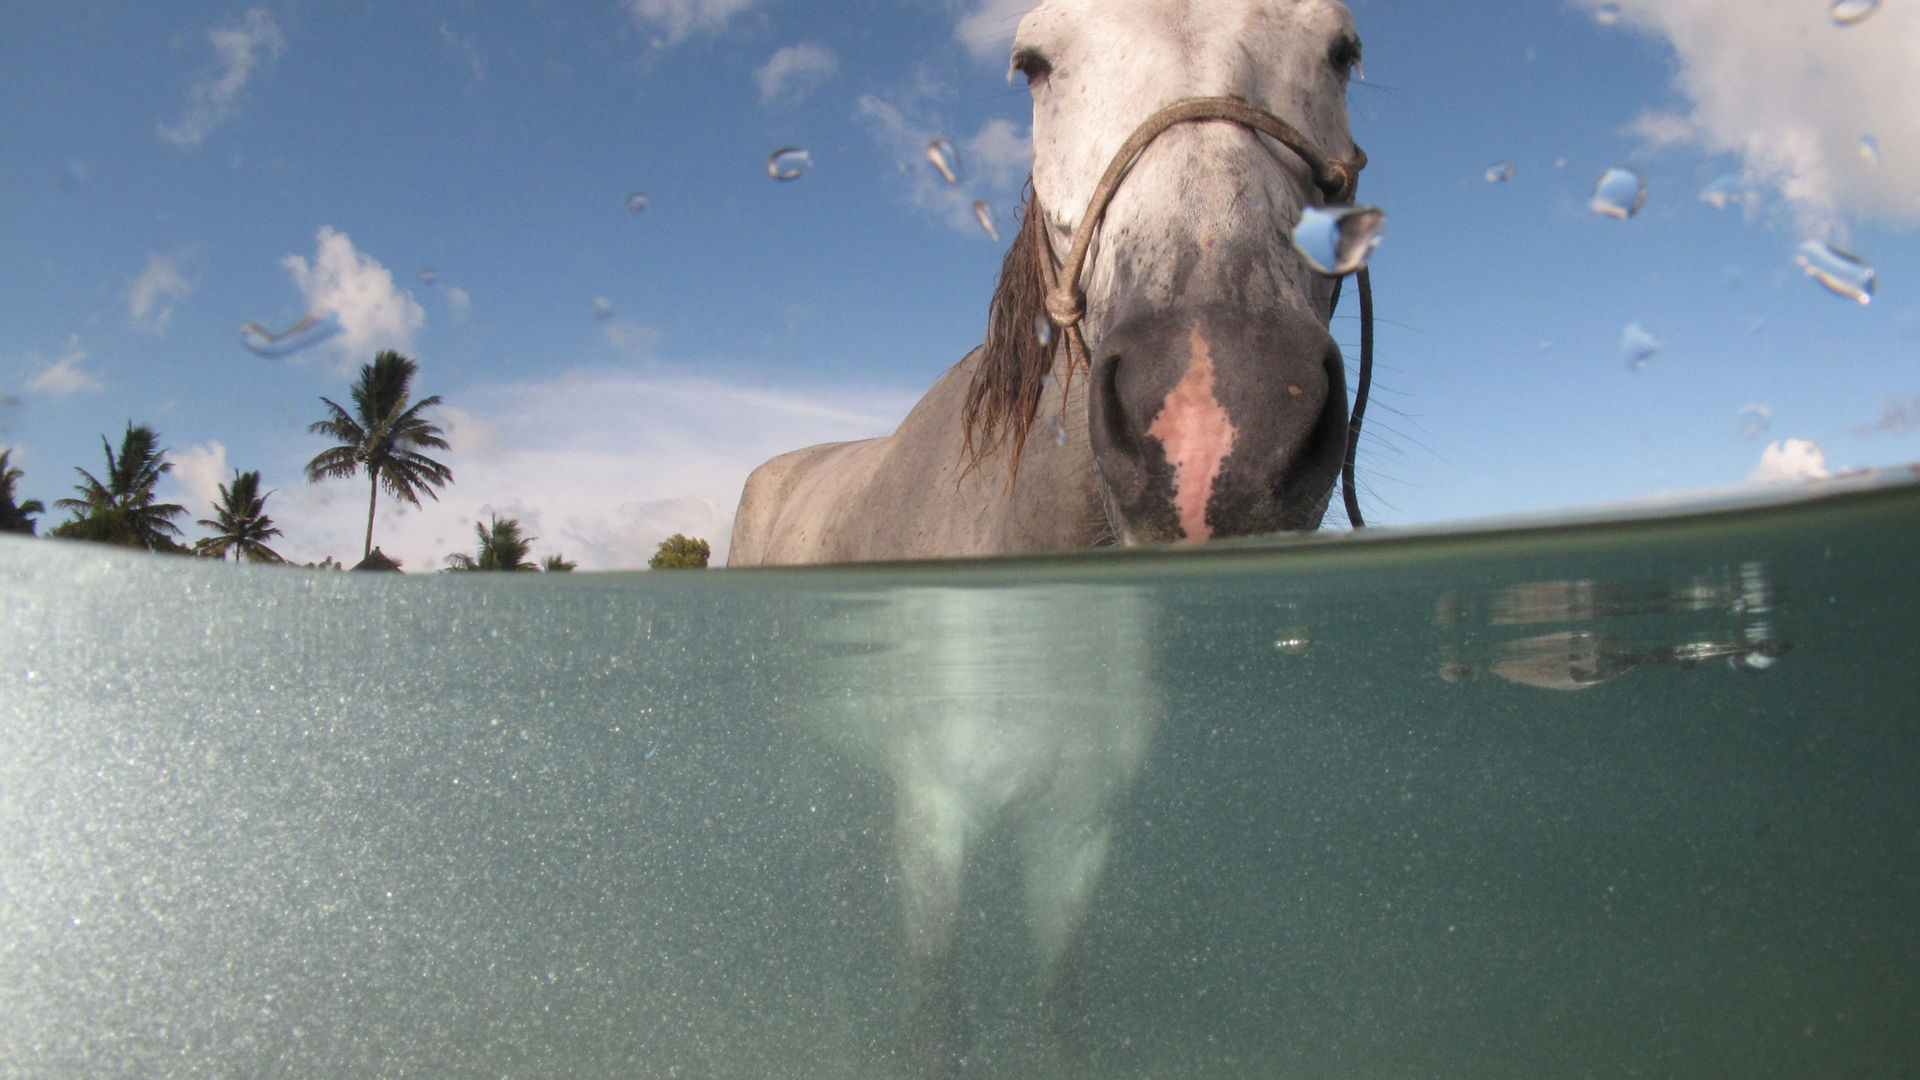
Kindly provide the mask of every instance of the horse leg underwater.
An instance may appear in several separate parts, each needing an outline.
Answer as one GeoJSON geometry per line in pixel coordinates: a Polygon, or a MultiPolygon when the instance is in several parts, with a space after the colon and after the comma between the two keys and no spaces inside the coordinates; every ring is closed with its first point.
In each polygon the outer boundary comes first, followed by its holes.
{"type": "Polygon", "coordinates": [[[969,862],[985,845],[1010,842],[1018,861],[1037,1002],[1055,1026],[1071,1030],[1081,1021],[1074,967],[1077,933],[1089,912],[1109,854],[1115,810],[1143,766],[1162,708],[1148,665],[1152,606],[1144,595],[1124,588],[1028,587],[1017,589],[910,589],[890,593],[863,636],[891,647],[845,657],[830,682],[844,692],[839,705],[820,717],[834,740],[887,774],[894,784],[894,843],[903,920],[908,1015],[903,1055],[913,1076],[952,1076],[967,1060],[972,1041],[967,1020],[979,991],[956,946],[956,929],[966,901],[969,862]],[[1096,638],[1083,632],[1089,623],[1104,628],[1096,638]]]}

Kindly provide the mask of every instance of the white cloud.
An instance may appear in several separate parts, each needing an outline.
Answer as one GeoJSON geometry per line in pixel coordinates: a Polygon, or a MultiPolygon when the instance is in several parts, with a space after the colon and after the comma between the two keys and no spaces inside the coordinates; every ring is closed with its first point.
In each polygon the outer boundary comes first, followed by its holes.
{"type": "Polygon", "coordinates": [[[943,134],[937,123],[912,114],[912,102],[924,95],[915,91],[906,110],[874,95],[864,95],[856,102],[856,114],[882,147],[893,154],[910,181],[909,200],[916,205],[934,212],[956,230],[985,236],[972,206],[976,200],[985,200],[1003,221],[1007,219],[1031,165],[1031,140],[1005,119],[989,119],[971,136],[957,140],[943,134]],[[958,143],[960,183],[949,184],[926,160],[927,144],[941,136],[958,143]]]}
{"type": "Polygon", "coordinates": [[[469,73],[468,92],[474,91],[484,79],[486,72],[486,58],[479,48],[476,37],[469,35],[463,36],[455,32],[448,23],[443,21],[438,28],[443,47],[464,63],[469,73]]]}
{"type": "Polygon", "coordinates": [[[268,59],[277,58],[284,49],[284,40],[272,16],[264,9],[256,8],[248,10],[243,25],[231,28],[210,30],[208,36],[220,60],[221,70],[194,81],[188,92],[188,106],[177,124],[158,124],[157,133],[180,148],[190,148],[198,145],[215,129],[237,115],[239,95],[262,62],[262,52],[268,59]]]}
{"type": "MultiPolygon", "coordinates": [[[[1789,202],[1802,229],[1817,234],[1840,229],[1843,215],[1862,215],[1905,226],[1920,222],[1920,97],[1904,92],[1920,59],[1920,9],[1894,5],[1858,26],[1836,26],[1827,15],[1828,3],[1791,0],[1620,0],[1621,21],[1666,39],[1676,53],[1675,87],[1687,101],[1681,108],[1649,111],[1629,128],[1651,147],[1691,146],[1709,153],[1739,155],[1748,174],[1789,202]],[[1859,141],[1869,134],[1888,150],[1876,165],[1862,158],[1859,141]]],[[[1577,0],[1588,9],[1599,8],[1600,0],[1577,0]]]]}
{"type": "Polygon", "coordinates": [[[659,31],[662,36],[653,43],[659,47],[679,42],[694,32],[718,32],[732,16],[759,4],[764,0],[628,0],[627,5],[636,24],[659,31]]]}
{"type": "Polygon", "coordinates": [[[65,348],[60,356],[27,383],[27,390],[34,392],[62,396],[85,391],[99,391],[102,387],[100,380],[81,370],[80,365],[90,355],[79,343],[78,334],[70,336],[65,348]]]}
{"type": "MultiPolygon", "coordinates": [[[[715,566],[724,563],[738,494],[749,471],[771,456],[818,442],[871,436],[891,432],[918,395],[895,391],[794,392],[666,373],[643,376],[620,370],[577,370],[545,382],[483,386],[463,391],[460,408],[437,408],[430,416],[445,429],[452,450],[437,456],[454,471],[454,482],[418,510],[382,496],[374,542],[411,572],[440,570],[448,553],[473,549],[473,525],[493,512],[518,518],[535,541],[534,557],[560,553],[587,569],[642,569],[660,541],[677,531],[709,540],[715,566]]],[[[334,555],[350,565],[360,558],[366,521],[366,481],[357,478],[316,484],[288,484],[270,509],[288,537],[275,548],[299,563],[334,555]]]]}
{"type": "Polygon", "coordinates": [[[837,59],[830,50],[816,44],[802,43],[779,48],[765,64],[752,73],[759,90],[761,106],[796,103],[837,73],[837,59]]]}
{"type": "Polygon", "coordinates": [[[181,252],[170,257],[150,253],[145,268],[128,289],[129,316],[137,324],[156,333],[164,333],[176,303],[186,297],[194,287],[180,269],[181,252]]]}
{"type": "Polygon", "coordinates": [[[392,273],[374,259],[357,251],[349,237],[323,225],[316,235],[316,254],[311,264],[301,255],[289,255],[282,260],[304,297],[309,312],[333,314],[342,331],[328,339],[322,347],[332,352],[341,370],[351,372],[383,349],[411,352],[413,337],[426,322],[422,306],[395,285],[392,273]]]}
{"type": "Polygon", "coordinates": [[[181,501],[190,513],[183,524],[203,518],[212,519],[219,496],[219,487],[231,479],[224,445],[216,440],[206,445],[193,445],[182,451],[169,452],[168,459],[174,467],[169,475],[186,493],[181,501]]]}
{"type": "Polygon", "coordinates": [[[1764,449],[1759,465],[1747,478],[1748,484],[1772,484],[1824,479],[1831,475],[1825,465],[1824,456],[1819,446],[1807,440],[1790,439],[1771,443],[1764,449]]]}
{"type": "Polygon", "coordinates": [[[1016,30],[1021,17],[1035,5],[1035,0],[975,0],[971,9],[958,20],[956,36],[978,60],[1007,63],[1016,30]]]}

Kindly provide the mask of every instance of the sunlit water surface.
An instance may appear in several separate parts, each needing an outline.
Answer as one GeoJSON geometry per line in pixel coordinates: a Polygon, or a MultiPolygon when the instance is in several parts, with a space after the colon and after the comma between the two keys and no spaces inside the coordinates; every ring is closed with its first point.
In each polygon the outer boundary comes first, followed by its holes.
{"type": "Polygon", "coordinates": [[[0,1075],[26,1077],[300,1076],[883,1077],[895,1074],[905,992],[890,781],[867,733],[929,713],[1117,724],[1149,738],[1083,938],[1088,1038],[1064,1053],[1035,1016],[1016,857],[991,834],[973,861],[959,940],[977,1042],[970,1077],[1837,1077],[1920,1073],[1920,730],[1916,722],[1920,492],[1906,476],[1839,484],[1821,499],[1662,519],[976,564],[816,571],[418,578],[238,568],[33,540],[0,545],[0,1075]]]}

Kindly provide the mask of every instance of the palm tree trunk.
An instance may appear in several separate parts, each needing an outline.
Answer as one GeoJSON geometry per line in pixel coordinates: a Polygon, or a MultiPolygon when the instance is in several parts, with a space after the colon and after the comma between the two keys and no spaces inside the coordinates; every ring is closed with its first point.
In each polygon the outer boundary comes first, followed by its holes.
{"type": "Polygon", "coordinates": [[[372,548],[371,540],[373,531],[375,508],[377,502],[378,484],[378,471],[370,471],[371,488],[370,495],[368,524],[363,559],[370,556],[372,548]]]}

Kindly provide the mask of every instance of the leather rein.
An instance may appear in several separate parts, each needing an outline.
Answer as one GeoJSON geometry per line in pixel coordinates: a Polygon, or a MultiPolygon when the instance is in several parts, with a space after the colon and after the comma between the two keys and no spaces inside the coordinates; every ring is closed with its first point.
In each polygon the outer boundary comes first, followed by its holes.
{"type": "MultiPolygon", "coordinates": [[[[1276,115],[1235,97],[1187,97],[1163,107],[1141,123],[1115,153],[1089,200],[1087,210],[1076,225],[1067,257],[1056,265],[1049,232],[1043,225],[1039,232],[1046,249],[1040,258],[1049,319],[1062,330],[1069,352],[1069,371],[1082,364],[1091,372],[1090,356],[1080,325],[1085,315],[1085,293],[1080,280],[1095,232],[1121,182],[1136,159],[1155,138],[1179,123],[1225,120],[1269,136],[1306,162],[1327,205],[1350,204],[1356,193],[1359,173],[1367,163],[1366,154],[1356,146],[1353,159],[1328,158],[1307,137],[1276,115]]],[[[1352,528],[1364,528],[1355,491],[1355,458],[1371,377],[1373,337],[1372,298],[1368,269],[1363,266],[1356,272],[1361,304],[1361,360],[1342,473],[1345,505],[1352,528]]],[[[1333,303],[1337,306],[1343,279],[1336,279],[1333,303]]],[[[1043,213],[1036,195],[1029,213],[1043,213]]]]}

